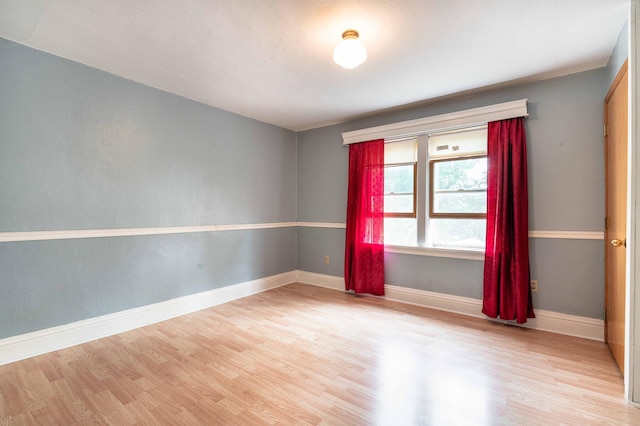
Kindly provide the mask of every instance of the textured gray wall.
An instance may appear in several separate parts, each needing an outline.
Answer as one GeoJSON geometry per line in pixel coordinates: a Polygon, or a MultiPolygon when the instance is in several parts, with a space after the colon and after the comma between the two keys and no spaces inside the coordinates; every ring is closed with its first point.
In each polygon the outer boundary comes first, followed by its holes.
{"type": "MultiPolygon", "coordinates": [[[[187,100],[75,63],[0,39],[0,231],[32,231],[287,222],[296,220],[296,133],[187,100]]],[[[9,243],[0,243],[0,338],[5,337],[294,270],[296,262],[296,228],[192,234],[9,243]]]]}
{"type": "Polygon", "coordinates": [[[619,35],[616,45],[606,67],[607,79],[607,87],[610,87],[618,73],[628,56],[629,42],[629,24],[627,20],[619,35]]]}
{"type": "Polygon", "coordinates": [[[297,237],[298,247],[304,247],[304,256],[298,259],[297,269],[307,271],[336,276],[344,276],[344,253],[345,229],[325,228],[299,227],[297,237]],[[324,263],[324,256],[329,256],[330,262],[328,265],[324,263]]]}
{"type": "Polygon", "coordinates": [[[133,308],[294,270],[296,254],[296,230],[292,227],[260,230],[102,238],[0,243],[0,268],[2,275],[0,306],[0,338],[6,337],[133,308]]]}
{"type": "Polygon", "coordinates": [[[292,132],[216,109],[0,39],[0,190],[3,200],[0,229],[4,231],[201,225],[296,221],[296,134],[292,132]]]}
{"type": "Polygon", "coordinates": [[[301,132],[298,136],[298,157],[297,161],[298,171],[298,220],[304,222],[337,222],[344,223],[346,219],[346,202],[348,171],[348,149],[342,145],[341,132],[345,131],[343,125],[338,125],[301,132]]]}
{"type": "MultiPolygon", "coordinates": [[[[456,111],[524,98],[528,98],[529,117],[526,121],[530,202],[530,229],[536,231],[602,231],[604,213],[603,100],[607,89],[605,68],[510,88],[490,90],[478,95],[432,104],[418,105],[368,118],[299,133],[298,138],[298,212],[300,222],[344,222],[346,209],[348,149],[342,146],[342,132],[456,111]]],[[[541,309],[596,318],[602,318],[603,300],[603,242],[590,240],[531,239],[532,278],[539,280],[540,292],[534,295],[534,306],[541,309]]],[[[480,298],[482,287],[482,262],[465,260],[435,258],[387,253],[386,283],[462,296],[480,298]]],[[[324,253],[343,253],[344,233],[314,227],[313,231],[298,231],[298,268],[310,272],[327,273],[322,261],[324,253]]],[[[341,271],[342,263],[331,268],[341,271]]]]}

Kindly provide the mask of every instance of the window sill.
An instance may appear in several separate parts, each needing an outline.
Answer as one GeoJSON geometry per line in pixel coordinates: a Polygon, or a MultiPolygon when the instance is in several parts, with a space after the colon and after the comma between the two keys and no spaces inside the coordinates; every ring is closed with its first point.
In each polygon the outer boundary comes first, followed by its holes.
{"type": "Polygon", "coordinates": [[[484,250],[462,249],[439,248],[429,247],[407,246],[385,245],[385,252],[401,254],[436,257],[441,257],[470,260],[477,260],[484,261],[485,254],[484,250]]]}

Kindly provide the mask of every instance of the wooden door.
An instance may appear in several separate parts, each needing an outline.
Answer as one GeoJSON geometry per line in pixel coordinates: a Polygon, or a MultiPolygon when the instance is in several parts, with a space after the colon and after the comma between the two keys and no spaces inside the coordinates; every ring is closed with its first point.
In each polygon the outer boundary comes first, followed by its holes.
{"type": "Polygon", "coordinates": [[[605,99],[605,180],[606,215],[605,224],[605,339],[622,373],[624,374],[625,332],[626,255],[627,185],[628,109],[628,90],[627,63],[625,62],[605,99]]]}

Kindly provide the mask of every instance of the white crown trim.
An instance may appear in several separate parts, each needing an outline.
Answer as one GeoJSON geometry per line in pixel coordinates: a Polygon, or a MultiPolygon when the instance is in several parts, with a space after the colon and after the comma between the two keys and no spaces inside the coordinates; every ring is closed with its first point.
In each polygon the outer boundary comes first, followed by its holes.
{"type": "Polygon", "coordinates": [[[379,126],[342,133],[343,145],[379,139],[400,138],[440,131],[485,124],[492,121],[502,120],[511,118],[528,116],[527,107],[527,98],[513,101],[460,111],[379,126]]]}

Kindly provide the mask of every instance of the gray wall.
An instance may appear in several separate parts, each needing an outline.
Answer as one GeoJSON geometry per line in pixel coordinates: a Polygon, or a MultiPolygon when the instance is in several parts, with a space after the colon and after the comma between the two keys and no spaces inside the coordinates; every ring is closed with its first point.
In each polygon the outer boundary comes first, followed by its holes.
{"type": "MultiPolygon", "coordinates": [[[[296,221],[296,133],[187,100],[75,63],[0,39],[0,232],[155,227],[285,222],[296,221]]],[[[0,243],[0,338],[53,326],[294,270],[296,265],[296,228],[284,228],[206,233],[6,243],[0,243]]]]}
{"type": "Polygon", "coordinates": [[[618,73],[628,56],[629,42],[629,23],[627,21],[619,34],[616,45],[606,67],[607,79],[608,84],[607,87],[610,87],[618,73]]]}
{"type": "MultiPolygon", "coordinates": [[[[524,98],[528,98],[529,117],[526,121],[530,207],[530,229],[534,231],[602,231],[604,212],[603,101],[607,88],[607,75],[605,68],[515,87],[487,91],[481,94],[444,102],[416,106],[346,123],[298,133],[298,220],[305,222],[345,222],[348,157],[348,149],[342,146],[341,132],[430,116],[524,98]]],[[[534,294],[534,308],[602,319],[603,301],[603,241],[596,240],[531,239],[532,278],[539,281],[540,291],[534,294]]],[[[436,258],[386,253],[386,283],[395,285],[481,299],[483,261],[436,258]]],[[[300,228],[298,235],[298,269],[341,276],[343,267],[344,229],[300,228]],[[333,254],[331,265],[323,265],[324,254],[333,254]]]]}

